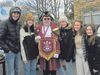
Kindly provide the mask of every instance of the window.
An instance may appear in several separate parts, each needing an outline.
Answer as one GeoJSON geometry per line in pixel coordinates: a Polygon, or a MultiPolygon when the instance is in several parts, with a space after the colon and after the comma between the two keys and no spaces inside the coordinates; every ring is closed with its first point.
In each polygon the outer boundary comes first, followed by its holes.
{"type": "Polygon", "coordinates": [[[99,25],[100,25],[100,11],[94,11],[93,14],[93,18],[94,24],[99,25]]]}
{"type": "Polygon", "coordinates": [[[85,9],[83,16],[83,20],[84,24],[89,24],[93,23],[95,25],[100,25],[100,9],[95,8],[90,11],[86,10],[85,9]]]}
{"type": "Polygon", "coordinates": [[[85,0],[88,2],[94,1],[92,0],[85,0]]]}

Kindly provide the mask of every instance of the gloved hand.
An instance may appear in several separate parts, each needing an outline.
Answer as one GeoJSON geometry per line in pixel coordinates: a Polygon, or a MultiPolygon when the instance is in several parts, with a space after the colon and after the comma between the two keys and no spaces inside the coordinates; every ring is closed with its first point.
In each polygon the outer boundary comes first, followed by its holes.
{"type": "Polygon", "coordinates": [[[94,73],[98,72],[98,70],[94,69],[93,68],[94,73]]]}
{"type": "Polygon", "coordinates": [[[35,39],[36,42],[38,43],[41,38],[40,36],[36,36],[35,39]]]}
{"type": "Polygon", "coordinates": [[[25,65],[26,63],[27,65],[28,61],[23,61],[25,65]]]}
{"type": "Polygon", "coordinates": [[[59,57],[59,54],[53,54],[55,55],[52,57],[57,58],[59,57]]]}

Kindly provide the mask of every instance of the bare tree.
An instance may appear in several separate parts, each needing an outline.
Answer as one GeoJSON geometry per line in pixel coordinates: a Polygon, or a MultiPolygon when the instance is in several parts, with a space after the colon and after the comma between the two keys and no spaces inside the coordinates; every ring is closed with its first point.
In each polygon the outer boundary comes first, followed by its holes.
{"type": "Polygon", "coordinates": [[[64,12],[65,14],[68,18],[73,19],[74,17],[74,4],[73,0],[64,0],[64,5],[65,9],[64,12]]]}
{"type": "Polygon", "coordinates": [[[27,7],[27,11],[31,11],[31,10],[35,11],[36,14],[37,12],[38,18],[41,14],[41,12],[48,11],[49,11],[55,15],[57,19],[59,15],[60,2],[61,4],[60,0],[26,0],[28,1],[23,0],[24,7],[27,7]]]}

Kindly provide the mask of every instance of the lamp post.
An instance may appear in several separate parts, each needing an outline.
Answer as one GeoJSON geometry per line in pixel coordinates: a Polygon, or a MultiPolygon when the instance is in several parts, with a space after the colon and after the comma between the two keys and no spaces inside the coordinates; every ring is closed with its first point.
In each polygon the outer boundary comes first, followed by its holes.
{"type": "Polygon", "coordinates": [[[13,0],[15,4],[16,7],[16,4],[17,0],[13,0]]]}

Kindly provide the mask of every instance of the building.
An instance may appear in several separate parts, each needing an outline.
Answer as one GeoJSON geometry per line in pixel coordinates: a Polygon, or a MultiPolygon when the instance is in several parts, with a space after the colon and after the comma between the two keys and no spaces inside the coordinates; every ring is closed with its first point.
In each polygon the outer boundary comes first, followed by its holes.
{"type": "Polygon", "coordinates": [[[99,24],[100,26],[100,0],[74,0],[74,19],[78,19],[76,18],[81,19],[82,19],[84,24],[86,25],[89,24],[93,24],[98,26],[99,24]]]}

